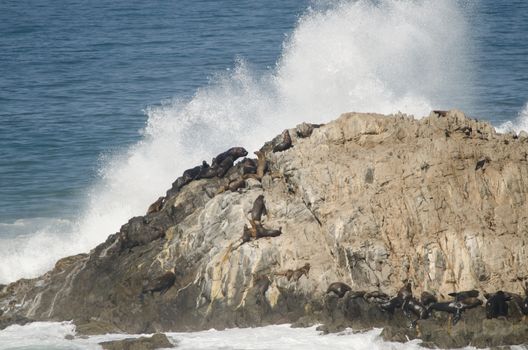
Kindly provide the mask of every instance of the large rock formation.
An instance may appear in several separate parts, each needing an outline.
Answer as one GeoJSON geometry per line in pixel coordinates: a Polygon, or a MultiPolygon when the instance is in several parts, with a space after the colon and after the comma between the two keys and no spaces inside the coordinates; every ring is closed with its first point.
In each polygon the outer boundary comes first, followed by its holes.
{"type": "MultiPolygon", "coordinates": [[[[19,281],[4,287],[0,295],[3,319],[24,320],[73,320],[82,327],[106,325],[107,330],[139,333],[257,325],[284,322],[330,322],[326,289],[331,282],[340,281],[349,284],[353,290],[380,291],[393,295],[406,279],[413,280],[416,294],[426,289],[442,297],[453,291],[472,289],[491,292],[501,289],[523,294],[520,281],[528,276],[528,250],[525,243],[528,237],[528,139],[522,135],[499,134],[487,123],[469,119],[459,112],[452,111],[417,120],[403,115],[389,116],[349,113],[332,122],[308,132],[306,124],[290,131],[293,147],[281,152],[272,153],[273,141],[262,147],[269,168],[261,180],[256,176],[247,180],[245,189],[234,192],[222,190],[228,182],[241,177],[242,165],[232,167],[225,176],[192,181],[167,198],[160,210],[132,219],[106,241],[88,253],[60,260],[53,270],[36,279],[19,281]],[[254,240],[241,245],[241,237],[250,218],[249,213],[258,195],[264,195],[267,211],[261,222],[265,228],[282,228],[281,236],[254,240]],[[142,294],[142,290],[151,281],[176,267],[174,285],[164,294],[142,294]]],[[[365,326],[390,322],[383,313],[364,310],[365,326]]],[[[361,325],[356,312],[342,317],[361,325]]]]}

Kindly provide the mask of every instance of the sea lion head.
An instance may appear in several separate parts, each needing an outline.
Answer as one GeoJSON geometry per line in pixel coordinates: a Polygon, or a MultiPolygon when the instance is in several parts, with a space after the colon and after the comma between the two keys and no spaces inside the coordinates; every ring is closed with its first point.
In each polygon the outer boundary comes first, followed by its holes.
{"type": "Polygon", "coordinates": [[[233,147],[228,150],[229,155],[231,156],[235,159],[242,157],[244,157],[249,153],[242,147],[233,147]]]}

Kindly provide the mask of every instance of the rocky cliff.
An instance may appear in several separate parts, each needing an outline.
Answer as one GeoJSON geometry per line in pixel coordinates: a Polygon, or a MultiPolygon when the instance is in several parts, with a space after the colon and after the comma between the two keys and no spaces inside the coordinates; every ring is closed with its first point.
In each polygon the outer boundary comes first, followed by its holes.
{"type": "MultiPolygon", "coordinates": [[[[106,241],[88,253],[59,260],[53,270],[36,279],[21,280],[4,287],[0,294],[1,323],[6,324],[38,320],[73,320],[83,332],[125,331],[134,333],[248,326],[284,322],[328,322],[335,319],[326,291],[329,284],[338,281],[346,283],[354,290],[380,291],[393,296],[406,280],[412,280],[415,294],[425,290],[435,293],[442,300],[449,292],[472,289],[491,293],[500,289],[524,294],[521,283],[528,275],[528,250],[525,243],[528,238],[528,135],[497,134],[490,124],[467,118],[460,112],[449,111],[418,120],[404,115],[344,114],[335,121],[306,132],[306,124],[290,130],[292,148],[272,152],[280,138],[264,145],[261,154],[267,165],[263,176],[247,176],[243,187],[233,191],[225,187],[230,181],[242,178],[244,170],[242,163],[229,168],[224,176],[194,180],[175,189],[145,216],[133,218],[106,241]],[[280,236],[241,240],[243,234],[251,225],[251,210],[258,195],[263,195],[267,213],[261,218],[261,227],[281,231],[280,236]],[[175,271],[164,294],[152,290],[160,276],[169,271],[175,271]]],[[[370,317],[375,324],[396,322],[375,310],[370,317]]],[[[343,318],[368,326],[371,322],[360,322],[357,314],[343,318]]]]}

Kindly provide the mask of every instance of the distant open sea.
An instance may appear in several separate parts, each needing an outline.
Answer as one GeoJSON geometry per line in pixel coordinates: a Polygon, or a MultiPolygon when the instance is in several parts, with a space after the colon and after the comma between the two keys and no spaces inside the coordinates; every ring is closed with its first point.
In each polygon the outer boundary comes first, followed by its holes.
{"type": "Polygon", "coordinates": [[[348,111],[391,113],[400,111],[422,117],[432,109],[457,108],[478,119],[488,120],[502,131],[528,129],[528,1],[386,0],[331,1],[285,0],[252,1],[238,0],[160,1],[0,0],[0,283],[37,275],[49,269],[58,257],[90,250],[133,216],[143,214],[150,203],[163,194],[182,171],[233,145],[241,145],[252,151],[275,134],[302,121],[327,122],[348,111]]]}

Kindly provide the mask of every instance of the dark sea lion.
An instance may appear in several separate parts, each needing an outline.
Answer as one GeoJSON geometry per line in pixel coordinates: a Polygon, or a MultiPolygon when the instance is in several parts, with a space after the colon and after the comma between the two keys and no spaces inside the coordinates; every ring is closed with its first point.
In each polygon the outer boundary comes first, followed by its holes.
{"type": "Polygon", "coordinates": [[[401,297],[397,296],[385,301],[380,303],[379,306],[382,310],[389,312],[391,314],[393,314],[396,309],[404,306],[404,301],[401,297]]]}
{"type": "Polygon", "coordinates": [[[340,298],[341,298],[349,291],[351,291],[351,287],[344,283],[340,282],[334,282],[329,285],[327,289],[326,294],[332,292],[338,296],[340,298]]]}
{"type": "Polygon", "coordinates": [[[364,298],[366,291],[361,291],[362,290],[358,291],[350,291],[349,295],[351,299],[362,298],[364,298]]]}
{"type": "Polygon", "coordinates": [[[403,300],[404,302],[412,297],[412,283],[410,282],[406,282],[404,286],[398,291],[397,296],[403,300]]]}
{"type": "Polygon", "coordinates": [[[202,165],[201,165],[191,168],[184,171],[182,177],[190,182],[198,177],[202,169],[202,165]]]}
{"type": "Polygon", "coordinates": [[[241,244],[239,246],[250,241],[251,239],[256,237],[256,233],[253,233],[251,229],[246,225],[244,225],[243,232],[241,240],[242,240],[241,244]]]}
{"type": "Polygon", "coordinates": [[[256,237],[257,239],[267,237],[276,237],[281,235],[282,233],[282,226],[281,228],[280,226],[278,230],[272,229],[267,229],[262,226],[263,225],[258,224],[257,226],[256,224],[256,237]]]}
{"type": "MultiPolygon", "coordinates": [[[[510,292],[503,291],[507,299],[509,299],[510,306],[512,306],[522,315],[528,315],[528,310],[525,306],[525,298],[519,294],[510,292]]],[[[490,299],[491,295],[486,296],[485,294],[486,299],[490,299]]]]}
{"type": "Polygon", "coordinates": [[[216,169],[213,168],[204,160],[202,163],[197,179],[207,178],[211,178],[215,177],[217,172],[216,169]]]}
{"type": "MultiPolygon", "coordinates": [[[[459,300],[448,302],[439,302],[431,304],[428,308],[428,311],[434,310],[449,313],[454,315],[452,322],[453,326],[461,319],[462,313],[466,310],[474,308],[482,305],[482,301],[475,297],[467,297],[463,299],[459,297],[459,300]]],[[[470,293],[470,295],[474,295],[474,293],[470,293]]]]}
{"type": "Polygon", "coordinates": [[[423,319],[427,319],[429,315],[427,308],[422,305],[416,298],[412,297],[406,301],[402,307],[404,313],[409,319],[413,313],[417,318],[411,321],[411,327],[414,328],[418,320],[423,319]]]}
{"type": "Polygon", "coordinates": [[[173,286],[176,280],[175,268],[174,270],[168,271],[163,274],[150,282],[143,288],[141,293],[140,298],[143,299],[144,294],[150,293],[152,296],[155,292],[159,292],[161,296],[169,289],[173,286]]]}
{"type": "Polygon", "coordinates": [[[159,197],[155,202],[150,205],[147,211],[147,215],[158,212],[162,209],[165,202],[165,197],[159,197]]]}
{"type": "Polygon", "coordinates": [[[468,290],[470,291],[454,292],[447,294],[452,297],[457,301],[469,298],[475,298],[479,296],[479,291],[477,290],[468,290]]]}
{"type": "Polygon", "coordinates": [[[228,158],[224,158],[220,164],[216,167],[216,173],[217,177],[221,178],[224,177],[227,172],[232,167],[234,163],[234,159],[231,157],[226,157],[228,158]]]}
{"type": "Polygon", "coordinates": [[[507,295],[502,291],[498,291],[497,293],[491,294],[489,299],[487,301],[485,306],[486,312],[486,316],[488,319],[502,317],[508,317],[508,305],[507,301],[511,301],[511,297],[507,295]]]}
{"type": "Polygon", "coordinates": [[[214,158],[212,163],[212,167],[216,167],[221,165],[223,161],[227,158],[232,158],[233,162],[237,160],[238,158],[246,156],[249,153],[242,147],[232,147],[226,151],[221,153],[214,158]]]}
{"type": "Polygon", "coordinates": [[[288,149],[292,146],[292,143],[290,135],[288,130],[286,129],[281,135],[281,140],[278,144],[273,147],[273,153],[280,152],[281,152],[288,149]]]}
{"type": "Polygon", "coordinates": [[[435,295],[429,292],[425,291],[424,290],[421,294],[421,296],[420,300],[422,304],[423,305],[427,307],[428,306],[431,304],[438,302],[438,301],[435,295]]]}
{"type": "Polygon", "coordinates": [[[373,292],[368,292],[364,294],[364,299],[369,302],[385,302],[389,300],[390,299],[388,295],[386,293],[379,291],[371,291],[373,292]]]}
{"type": "Polygon", "coordinates": [[[263,195],[259,195],[254,202],[253,205],[251,212],[251,219],[253,223],[260,223],[262,216],[263,215],[267,215],[267,211],[264,200],[264,196],[263,195]]]}

